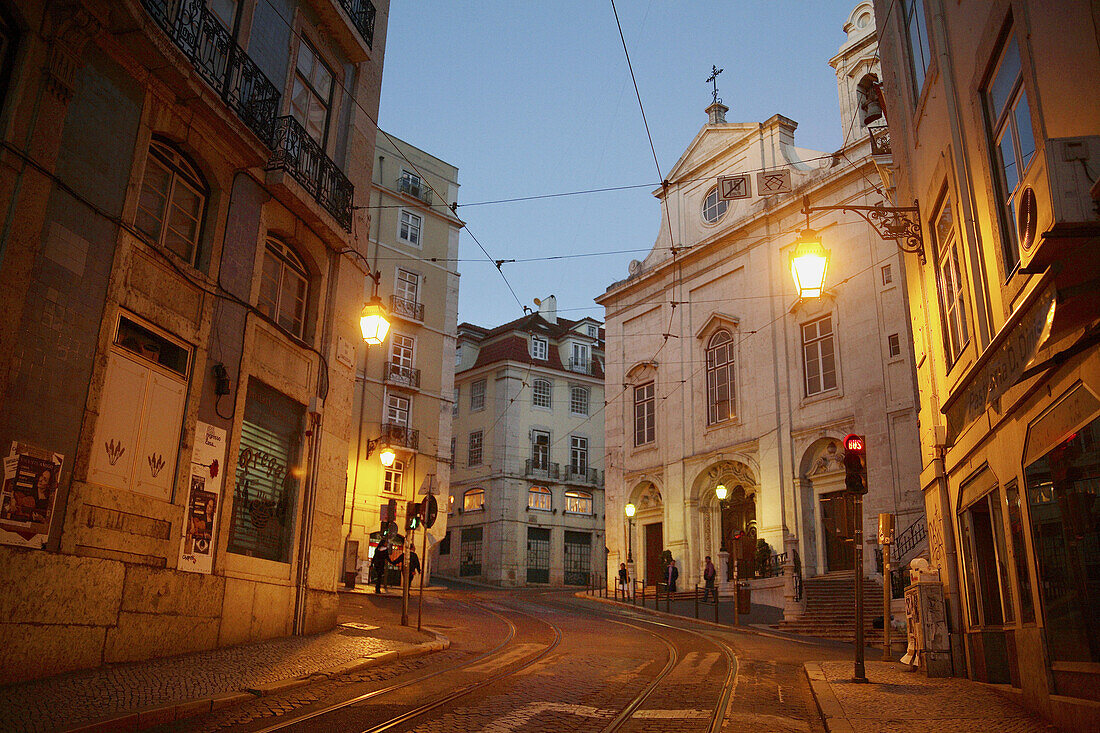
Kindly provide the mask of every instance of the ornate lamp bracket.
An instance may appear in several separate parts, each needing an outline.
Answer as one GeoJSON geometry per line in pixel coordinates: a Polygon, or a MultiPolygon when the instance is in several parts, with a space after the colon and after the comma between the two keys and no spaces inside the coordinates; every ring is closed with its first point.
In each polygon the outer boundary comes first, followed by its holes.
{"type": "Polygon", "coordinates": [[[894,239],[903,252],[916,253],[922,266],[926,261],[918,207],[857,206],[849,205],[823,206],[806,206],[802,210],[808,217],[811,212],[822,211],[849,211],[857,214],[873,227],[883,240],[894,239]]]}

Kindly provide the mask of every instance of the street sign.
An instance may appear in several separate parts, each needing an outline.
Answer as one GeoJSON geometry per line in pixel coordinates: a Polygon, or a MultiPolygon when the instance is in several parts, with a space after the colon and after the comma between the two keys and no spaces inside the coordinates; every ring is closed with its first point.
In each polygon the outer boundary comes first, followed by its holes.
{"type": "Polygon", "coordinates": [[[768,196],[783,193],[791,193],[792,189],[790,169],[778,169],[776,170],[757,172],[757,184],[758,194],[762,196],[768,196]]]}
{"type": "Polygon", "coordinates": [[[426,474],[418,491],[418,495],[423,496],[437,493],[437,488],[435,480],[435,474],[426,474]]]}
{"type": "Polygon", "coordinates": [[[423,522],[424,528],[431,528],[434,524],[437,518],[438,512],[438,506],[437,501],[434,495],[430,495],[422,502],[423,522]]]}
{"type": "Polygon", "coordinates": [[[751,198],[751,182],[748,174],[741,174],[733,176],[719,176],[718,181],[719,197],[723,200],[734,200],[751,198]]]}

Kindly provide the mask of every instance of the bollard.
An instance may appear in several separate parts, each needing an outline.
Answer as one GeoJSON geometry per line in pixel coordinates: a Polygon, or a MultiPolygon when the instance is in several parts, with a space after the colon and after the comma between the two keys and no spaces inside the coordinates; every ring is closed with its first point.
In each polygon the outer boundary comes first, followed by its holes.
{"type": "Polygon", "coordinates": [[[698,584],[695,585],[694,600],[694,616],[697,620],[699,617],[699,588],[698,584]]]}
{"type": "Polygon", "coordinates": [[[720,598],[718,590],[716,586],[715,591],[715,601],[714,605],[715,607],[714,615],[714,619],[715,623],[719,623],[719,598],[720,598]]]}
{"type": "Polygon", "coordinates": [[[666,585],[666,612],[670,612],[671,589],[671,585],[666,585]]]}

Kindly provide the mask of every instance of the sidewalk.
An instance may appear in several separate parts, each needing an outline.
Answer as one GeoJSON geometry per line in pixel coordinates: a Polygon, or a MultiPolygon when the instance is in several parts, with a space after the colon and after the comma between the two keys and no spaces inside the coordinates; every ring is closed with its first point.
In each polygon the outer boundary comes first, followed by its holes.
{"type": "Polygon", "coordinates": [[[1055,733],[1057,729],[1024,709],[992,687],[961,678],[930,678],[897,662],[866,662],[866,673],[869,683],[863,684],[852,683],[853,661],[805,663],[812,691],[829,733],[926,733],[930,730],[940,733],[967,733],[979,731],[1009,731],[1023,733],[1055,733]]]}
{"type": "Polygon", "coordinates": [[[371,623],[345,623],[328,632],[306,637],[288,637],[142,662],[111,665],[0,688],[0,731],[135,730],[204,713],[305,684],[309,681],[349,673],[398,658],[439,651],[450,645],[441,635],[396,625],[384,617],[371,623]]]}

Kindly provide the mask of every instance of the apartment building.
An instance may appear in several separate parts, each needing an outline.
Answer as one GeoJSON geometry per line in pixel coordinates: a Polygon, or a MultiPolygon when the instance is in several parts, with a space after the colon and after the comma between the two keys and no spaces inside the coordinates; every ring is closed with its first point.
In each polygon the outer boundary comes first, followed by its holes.
{"type": "Polygon", "coordinates": [[[386,37],[387,0],[33,0],[0,3],[0,194],[4,221],[0,229],[0,372],[3,376],[0,439],[7,456],[0,508],[0,573],[8,611],[0,623],[0,683],[102,664],[154,657],[333,627],[343,543],[341,521],[356,369],[365,349],[359,323],[368,276],[366,236],[379,94],[386,37]]]}
{"type": "MultiPolygon", "coordinates": [[[[346,538],[349,544],[346,571],[354,572],[360,582],[367,582],[369,559],[381,538],[382,520],[397,522],[402,536],[408,502],[423,500],[422,487],[444,492],[450,480],[450,451],[459,275],[456,271],[461,223],[449,207],[457,199],[458,169],[381,130],[376,143],[371,205],[370,260],[373,269],[380,273],[391,325],[385,348],[362,351],[352,411],[357,438],[351,444],[344,518],[346,538]],[[393,452],[393,463],[386,467],[379,459],[386,448],[393,452]],[[391,499],[396,511],[388,514],[391,499]]],[[[437,522],[427,533],[408,538],[419,554],[426,538],[429,550],[446,534],[447,518],[441,511],[437,522]]],[[[432,569],[424,562],[426,578],[432,569]]]]}
{"type": "Polygon", "coordinates": [[[924,258],[909,257],[906,270],[920,401],[921,486],[929,520],[930,555],[944,585],[955,674],[1018,688],[1023,701],[1068,730],[1096,730],[1100,685],[1100,507],[1095,480],[1100,468],[1100,352],[1098,348],[1100,241],[1100,92],[1100,27],[1095,2],[878,0],[879,14],[894,11],[878,31],[898,205],[919,206],[924,258]]]}
{"type": "Polygon", "coordinates": [[[454,430],[448,525],[435,559],[439,573],[505,586],[539,585],[585,585],[604,568],[604,445],[603,441],[604,359],[602,323],[591,317],[573,321],[558,316],[555,296],[536,300],[537,311],[490,330],[465,323],[459,326],[454,399],[454,430]]]}

